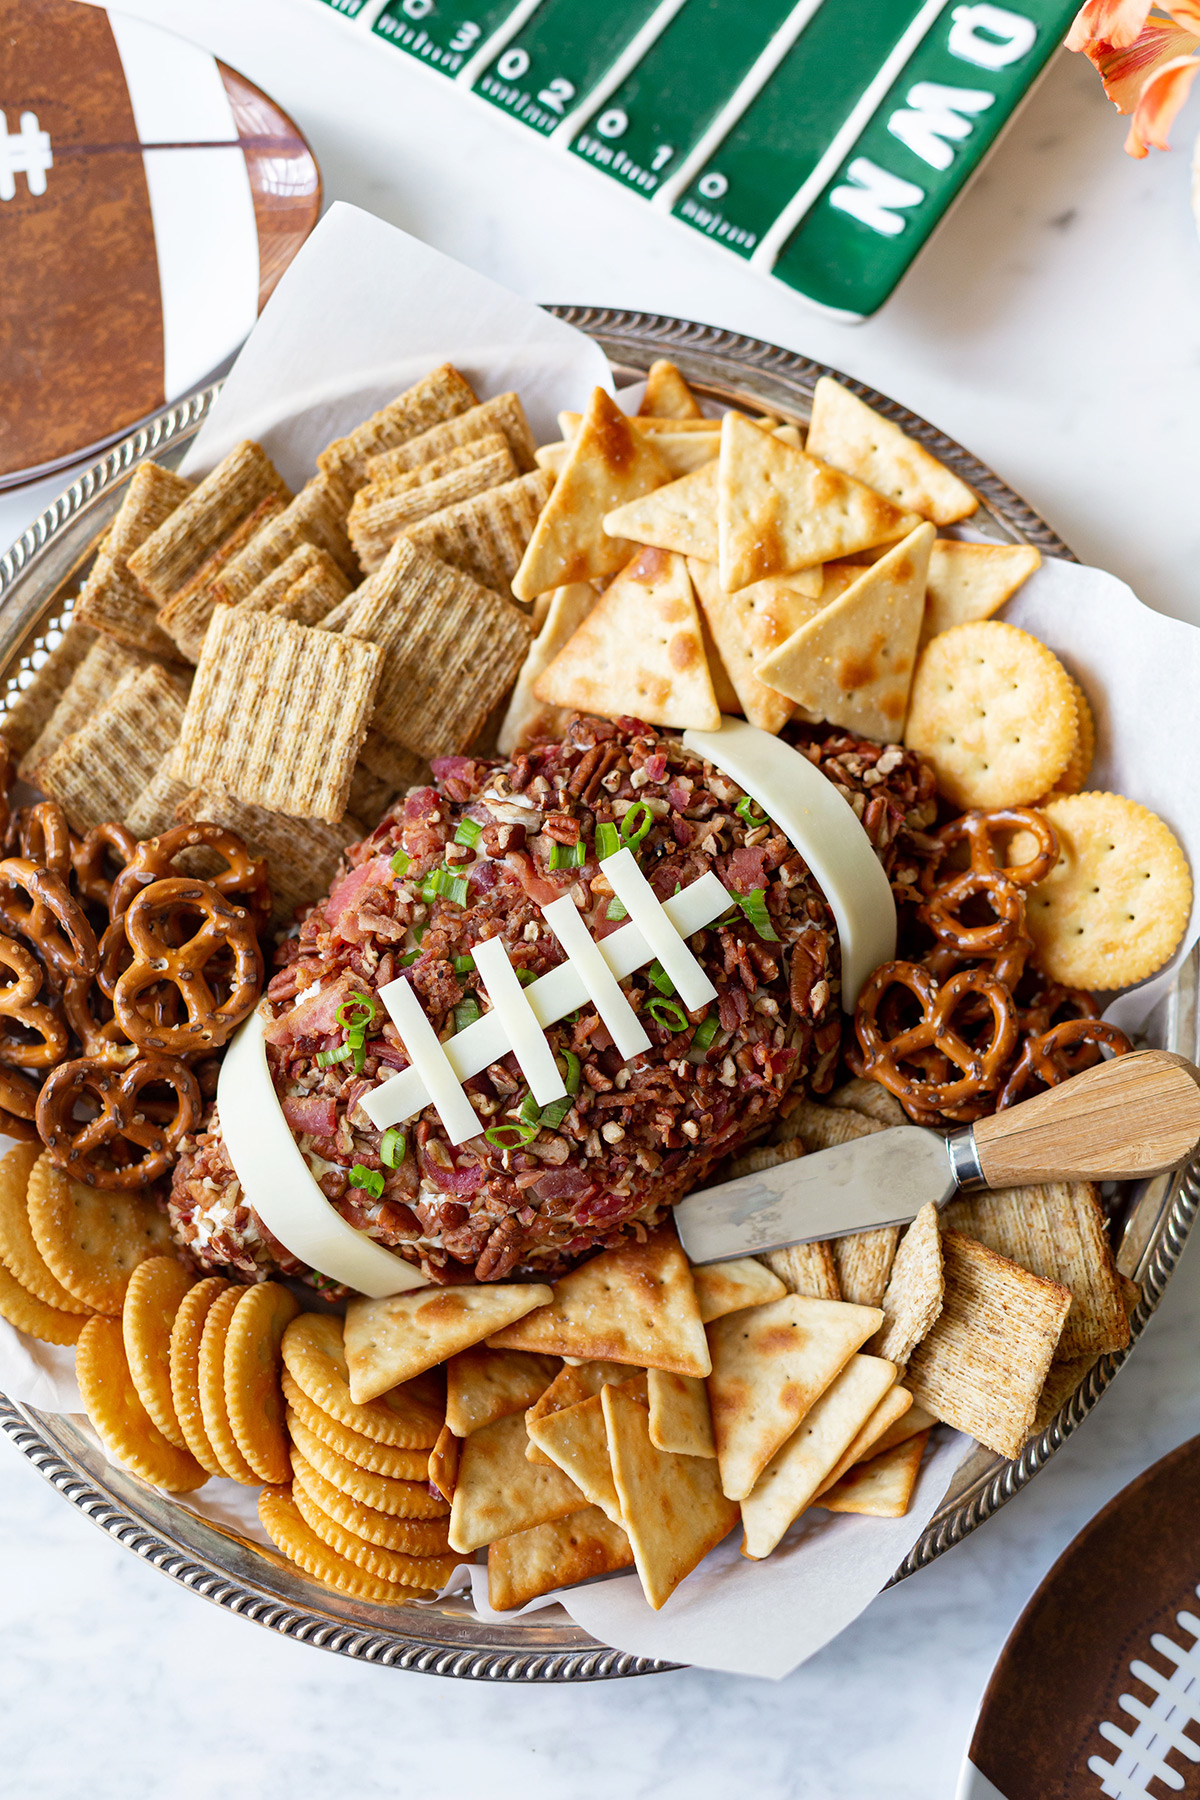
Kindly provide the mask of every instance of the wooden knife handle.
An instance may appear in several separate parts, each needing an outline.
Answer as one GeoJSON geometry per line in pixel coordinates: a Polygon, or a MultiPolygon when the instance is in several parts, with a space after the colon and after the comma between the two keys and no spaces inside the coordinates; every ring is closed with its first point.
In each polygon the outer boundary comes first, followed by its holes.
{"type": "Polygon", "coordinates": [[[1160,1050],[1144,1050],[1108,1060],[1031,1099],[979,1121],[973,1129],[979,1165],[989,1187],[1001,1187],[1052,1180],[1137,1179],[1169,1170],[1191,1156],[1200,1141],[1200,1071],[1183,1057],[1160,1050]]]}

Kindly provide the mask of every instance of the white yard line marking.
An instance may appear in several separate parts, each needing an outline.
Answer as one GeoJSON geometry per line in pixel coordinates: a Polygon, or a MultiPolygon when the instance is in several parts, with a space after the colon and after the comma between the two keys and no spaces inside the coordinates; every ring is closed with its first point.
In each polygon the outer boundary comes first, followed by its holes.
{"type": "Polygon", "coordinates": [[[587,115],[604,102],[636,67],[685,4],[687,0],[662,0],[600,81],[580,100],[550,135],[549,143],[566,148],[587,115]]]}

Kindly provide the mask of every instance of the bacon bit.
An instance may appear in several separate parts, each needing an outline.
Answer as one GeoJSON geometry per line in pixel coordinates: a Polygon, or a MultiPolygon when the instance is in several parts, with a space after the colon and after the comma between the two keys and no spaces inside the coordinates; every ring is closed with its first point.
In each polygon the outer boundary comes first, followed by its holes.
{"type": "Polygon", "coordinates": [[[282,1098],[281,1109],[289,1125],[294,1132],[317,1137],[331,1137],[336,1130],[338,1121],[338,1105],[335,1097],[323,1094],[304,1096],[290,1096],[282,1098]]]}

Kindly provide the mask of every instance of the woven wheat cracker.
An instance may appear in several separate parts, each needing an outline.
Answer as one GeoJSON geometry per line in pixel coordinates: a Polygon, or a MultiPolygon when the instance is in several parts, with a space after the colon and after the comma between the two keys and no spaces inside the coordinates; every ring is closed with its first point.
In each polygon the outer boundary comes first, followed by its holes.
{"type": "Polygon", "coordinates": [[[128,559],[191,493],[194,484],[152,462],[141,463],[130,479],[123,500],[75,605],[75,622],[95,627],[128,647],[172,659],[177,655],[174,643],[156,622],[156,605],[128,569],[128,559]]]}
{"type": "Polygon", "coordinates": [[[22,779],[41,786],[41,770],[62,743],[91,720],[123,687],[127,686],[147,669],[159,666],[143,653],[129,648],[102,634],[95,637],[74,671],[38,734],[23,757],[19,769],[22,779]]]}
{"type": "Polygon", "coordinates": [[[462,752],[471,744],[489,713],[512,684],[529,649],[530,629],[520,610],[468,576],[417,550],[406,538],[398,539],[344,631],[346,641],[365,639],[379,646],[383,657],[372,727],[395,739],[414,754],[429,757],[462,752]]]}
{"type": "Polygon", "coordinates": [[[213,584],[212,597],[218,603],[239,605],[300,548],[316,548],[328,555],[351,584],[358,579],[358,563],[348,539],[345,522],[350,502],[349,490],[334,476],[319,475],[311,479],[279,515],[267,525],[223,567],[213,584]]]}
{"type": "Polygon", "coordinates": [[[193,663],[198,660],[208,626],[217,605],[215,587],[223,572],[249,544],[281,516],[285,509],[283,497],[270,492],[222,541],[190,579],[172,595],[157,615],[158,621],[177,647],[176,654],[193,663]]]}
{"type": "Polygon", "coordinates": [[[108,819],[126,819],[173,752],[182,725],[188,690],[185,678],[153,664],[122,686],[91,718],[61,744],[40,770],[40,783],[48,794],[60,802],[74,830],[82,834],[108,819]]]}
{"type": "Polygon", "coordinates": [[[426,465],[455,449],[498,432],[504,437],[520,473],[527,473],[535,467],[535,442],[520,400],[515,392],[508,391],[450,418],[402,444],[367,459],[366,478],[371,483],[383,482],[426,465]]]}
{"type": "Polygon", "coordinates": [[[291,493],[260,446],[248,440],[235,447],[128,558],[128,566],[144,589],[162,606],[198,573],[213,553],[268,496],[290,501],[291,493]]]}
{"type": "Polygon", "coordinates": [[[134,1473],[169,1492],[191,1492],[203,1485],[209,1477],[191,1453],[174,1445],[158,1430],[139,1398],[131,1378],[119,1319],[96,1317],[86,1321],[76,1347],[75,1373],[88,1417],[109,1452],[134,1473]]]}
{"type": "Polygon", "coordinates": [[[123,815],[123,821],[140,841],[164,833],[176,822],[178,806],[187,799],[189,784],[181,781],[175,776],[169,755],[167,760],[138,796],[129,804],[123,815]]]}
{"type": "Polygon", "coordinates": [[[368,462],[380,453],[409,442],[443,422],[467,412],[479,403],[469,384],[448,362],[436,368],[345,436],[332,442],[316,459],[321,473],[335,476],[353,493],[366,481],[368,462]]]}
{"type": "Polygon", "coordinates": [[[893,1259],[886,1289],[880,1301],[885,1320],[873,1346],[876,1353],[898,1365],[905,1364],[913,1348],[927,1335],[941,1310],[944,1285],[939,1221],[937,1207],[931,1202],[922,1207],[901,1239],[893,1259]]]}
{"type": "Polygon", "coordinates": [[[904,1383],[916,1400],[939,1419],[962,1430],[1001,1455],[1017,1457],[1032,1427],[1036,1408],[1072,1300],[1067,1288],[1026,1271],[972,1238],[950,1230],[943,1234],[944,1280],[943,1308],[934,1327],[910,1356],[904,1383]]]}
{"type": "Polygon", "coordinates": [[[405,536],[418,548],[470,576],[499,594],[515,593],[514,580],[552,486],[550,475],[539,469],[447,507],[405,530],[405,536]]]}
{"type": "Polygon", "coordinates": [[[31,679],[8,696],[6,709],[0,716],[0,737],[23,758],[42,733],[81,664],[98,638],[94,629],[76,622],[73,613],[61,636],[33,671],[31,679]]]}
{"type": "Polygon", "coordinates": [[[210,626],[182,725],[175,766],[181,780],[222,787],[242,801],[303,818],[316,817],[332,824],[344,815],[352,774],[369,720],[384,653],[373,645],[229,606],[220,610],[210,626]]]}
{"type": "Polygon", "coordinates": [[[837,1266],[831,1244],[818,1242],[792,1246],[762,1254],[758,1260],[783,1283],[788,1292],[818,1299],[840,1301],[843,1297],[837,1275],[837,1266]]]}
{"type": "Polygon", "coordinates": [[[503,437],[497,433],[452,450],[428,465],[358,491],[347,520],[351,539],[362,567],[369,571],[378,567],[401,532],[444,508],[469,499],[516,477],[518,469],[503,437]]]}
{"type": "Polygon", "coordinates": [[[272,903],[272,922],[277,928],[288,924],[296,907],[327,892],[345,847],[366,834],[358,817],[348,813],[334,826],[317,819],[293,819],[238,800],[216,787],[190,788],[173,810],[175,823],[213,822],[239,834],[254,858],[266,860],[272,903]]]}
{"type": "MultiPolygon", "coordinates": [[[[861,1305],[878,1306],[883,1296],[900,1234],[898,1227],[886,1227],[833,1240],[832,1249],[840,1298],[861,1305]]],[[[808,1099],[791,1108],[776,1129],[776,1134],[798,1134],[809,1151],[828,1149],[885,1128],[882,1121],[847,1107],[835,1108],[808,1099]]]]}

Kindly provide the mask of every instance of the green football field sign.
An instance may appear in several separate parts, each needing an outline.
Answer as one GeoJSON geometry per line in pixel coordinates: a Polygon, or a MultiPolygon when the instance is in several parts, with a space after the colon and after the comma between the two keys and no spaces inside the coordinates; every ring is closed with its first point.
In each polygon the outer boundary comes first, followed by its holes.
{"type": "Polygon", "coordinates": [[[800,0],[422,0],[322,0],[361,31],[449,79],[556,149],[592,166],[647,204],[842,317],[864,317],[879,308],[986,154],[1064,35],[1078,0],[800,0]]]}

